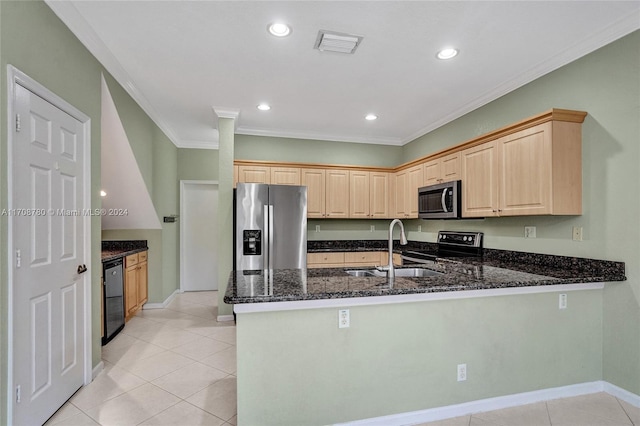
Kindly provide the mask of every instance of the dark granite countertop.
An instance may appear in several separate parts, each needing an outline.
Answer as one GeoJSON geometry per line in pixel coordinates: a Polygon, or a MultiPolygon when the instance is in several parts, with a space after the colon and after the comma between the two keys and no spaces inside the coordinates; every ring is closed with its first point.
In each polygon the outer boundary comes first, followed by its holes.
{"type": "Polygon", "coordinates": [[[442,273],[435,276],[415,278],[397,277],[392,282],[385,277],[357,277],[346,274],[345,270],[364,269],[370,268],[334,268],[279,270],[272,271],[272,279],[265,280],[264,271],[233,271],[230,276],[224,302],[234,304],[332,299],[355,297],[380,296],[505,288],[620,281],[626,280],[624,263],[620,262],[485,249],[484,256],[477,258],[443,258],[425,267],[442,273]]]}
{"type": "Polygon", "coordinates": [[[125,240],[121,241],[102,241],[101,261],[104,262],[131,255],[140,252],[148,250],[147,240],[125,240]]]}

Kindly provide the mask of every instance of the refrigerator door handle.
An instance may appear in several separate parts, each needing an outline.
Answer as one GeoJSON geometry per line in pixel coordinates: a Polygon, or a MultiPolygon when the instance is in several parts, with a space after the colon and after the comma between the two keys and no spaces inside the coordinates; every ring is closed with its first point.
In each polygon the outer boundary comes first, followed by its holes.
{"type": "Polygon", "coordinates": [[[263,267],[268,270],[269,266],[269,260],[270,256],[269,247],[270,249],[269,240],[270,236],[269,219],[269,205],[264,205],[263,210],[263,221],[264,221],[262,233],[262,240],[261,244],[263,244],[262,249],[263,247],[263,267]]]}
{"type": "Polygon", "coordinates": [[[274,220],[273,216],[274,214],[274,205],[269,205],[269,217],[268,240],[269,245],[268,254],[268,264],[269,269],[273,269],[273,250],[274,242],[273,238],[274,220]]]}

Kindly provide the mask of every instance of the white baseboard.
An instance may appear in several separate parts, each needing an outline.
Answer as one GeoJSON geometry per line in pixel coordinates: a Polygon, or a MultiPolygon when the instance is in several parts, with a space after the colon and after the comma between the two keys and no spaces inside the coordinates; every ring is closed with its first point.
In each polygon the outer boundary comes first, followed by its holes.
{"type": "Polygon", "coordinates": [[[104,368],[104,363],[105,362],[101,361],[92,369],[92,380],[94,380],[97,376],[104,368]]]}
{"type": "Polygon", "coordinates": [[[416,424],[441,420],[483,412],[496,410],[556,399],[601,392],[606,392],[635,406],[640,407],[640,396],[604,381],[591,382],[516,394],[480,400],[423,410],[360,420],[339,424],[334,426],[384,426],[416,424]]]}
{"type": "Polygon", "coordinates": [[[640,396],[619,387],[608,382],[604,382],[604,392],[605,392],[636,407],[640,408],[640,396]]]}
{"type": "Polygon", "coordinates": [[[180,291],[179,289],[176,289],[164,302],[160,303],[145,303],[142,308],[143,309],[145,310],[150,309],[160,309],[165,308],[172,302],[175,297],[180,291]]]}
{"type": "Polygon", "coordinates": [[[217,317],[217,321],[220,322],[234,321],[234,316],[232,315],[218,315],[217,317]]]}

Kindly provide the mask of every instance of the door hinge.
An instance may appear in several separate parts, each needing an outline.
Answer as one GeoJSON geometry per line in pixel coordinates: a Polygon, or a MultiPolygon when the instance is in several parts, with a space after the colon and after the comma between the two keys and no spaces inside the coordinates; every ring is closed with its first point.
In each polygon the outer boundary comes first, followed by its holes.
{"type": "Polygon", "coordinates": [[[21,130],[21,118],[20,114],[16,114],[16,132],[20,132],[21,130]]]}
{"type": "Polygon", "coordinates": [[[16,387],[15,395],[16,399],[16,403],[20,403],[21,401],[21,386],[19,385],[17,386],[16,387]]]}

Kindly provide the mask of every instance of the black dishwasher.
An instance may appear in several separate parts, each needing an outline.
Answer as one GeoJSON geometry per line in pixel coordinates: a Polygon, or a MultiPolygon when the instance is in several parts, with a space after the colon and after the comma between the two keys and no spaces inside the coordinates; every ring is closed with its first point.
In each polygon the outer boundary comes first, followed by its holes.
{"type": "Polygon", "coordinates": [[[114,259],[103,263],[104,283],[103,287],[104,305],[103,309],[104,313],[104,335],[102,339],[102,345],[106,344],[120,332],[124,326],[125,321],[124,308],[123,272],[123,258],[114,259]]]}

